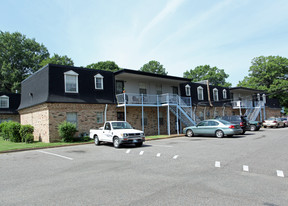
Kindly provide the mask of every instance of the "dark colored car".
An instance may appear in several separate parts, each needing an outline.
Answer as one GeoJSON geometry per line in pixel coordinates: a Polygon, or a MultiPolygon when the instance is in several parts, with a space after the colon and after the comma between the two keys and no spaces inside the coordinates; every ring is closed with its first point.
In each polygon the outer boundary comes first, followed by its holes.
{"type": "Polygon", "coordinates": [[[222,119],[232,123],[235,124],[239,124],[241,128],[244,131],[241,133],[242,135],[248,130],[250,130],[250,127],[248,119],[247,120],[246,116],[236,115],[232,115],[230,116],[223,116],[218,118],[218,119],[222,119]]]}
{"type": "Polygon", "coordinates": [[[256,121],[251,121],[250,119],[249,123],[250,127],[250,131],[256,131],[260,130],[261,126],[262,126],[262,122],[256,121]]]}

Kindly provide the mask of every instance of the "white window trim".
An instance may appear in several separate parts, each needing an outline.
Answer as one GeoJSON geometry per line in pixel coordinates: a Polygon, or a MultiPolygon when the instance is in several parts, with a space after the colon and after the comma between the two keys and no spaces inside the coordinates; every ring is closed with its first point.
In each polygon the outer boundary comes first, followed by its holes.
{"type": "Polygon", "coordinates": [[[0,104],[0,108],[9,108],[9,97],[5,95],[1,95],[3,96],[0,96],[0,101],[4,101],[2,100],[6,101],[5,100],[7,101],[7,106],[5,107],[1,107],[1,106],[0,104]]]}
{"type": "Polygon", "coordinates": [[[227,99],[227,90],[225,89],[223,89],[223,99],[227,99]]]}
{"type": "Polygon", "coordinates": [[[204,100],[204,92],[203,87],[199,86],[198,88],[197,86],[197,94],[198,100],[204,100]],[[199,98],[199,94],[201,93],[201,97],[203,98],[199,98]]]}
{"type": "Polygon", "coordinates": [[[77,93],[79,92],[78,87],[78,78],[79,74],[71,70],[69,71],[64,73],[64,77],[65,81],[64,80],[65,89],[65,93],[77,93]],[[67,91],[66,84],[67,79],[66,81],[67,76],[76,76],[76,91],[67,91]]]}
{"type": "Polygon", "coordinates": [[[185,87],[185,90],[186,96],[191,96],[191,92],[190,87],[191,89],[190,85],[187,84],[185,87]]]}
{"type": "Polygon", "coordinates": [[[219,97],[218,90],[219,89],[215,88],[213,90],[213,100],[215,101],[219,101],[219,97]],[[215,94],[216,94],[216,98],[215,99],[215,94]],[[217,93],[215,93],[216,91],[217,93]]]}
{"type": "Polygon", "coordinates": [[[103,81],[104,77],[100,74],[98,74],[94,76],[95,89],[102,90],[104,89],[103,81]],[[101,79],[101,87],[99,88],[97,88],[96,79],[101,79]]]}

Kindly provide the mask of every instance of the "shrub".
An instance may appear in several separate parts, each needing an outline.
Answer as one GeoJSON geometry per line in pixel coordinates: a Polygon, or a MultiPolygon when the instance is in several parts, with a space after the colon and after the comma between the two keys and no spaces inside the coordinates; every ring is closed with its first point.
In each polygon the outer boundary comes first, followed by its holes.
{"type": "Polygon", "coordinates": [[[59,136],[66,142],[72,142],[73,140],[73,138],[76,132],[77,132],[76,125],[72,123],[64,121],[60,125],[59,123],[58,130],[59,136]]]}
{"type": "Polygon", "coordinates": [[[33,134],[29,133],[27,133],[24,138],[23,142],[28,143],[33,143],[34,139],[34,138],[33,134]]]}
{"type": "Polygon", "coordinates": [[[13,142],[21,142],[21,137],[19,132],[21,127],[20,123],[11,121],[9,121],[6,127],[8,131],[8,136],[10,141],[13,142]]]}
{"type": "Polygon", "coordinates": [[[34,127],[30,125],[21,125],[21,128],[19,132],[22,140],[22,142],[26,142],[26,135],[31,134],[33,135],[34,129],[34,127]]]}
{"type": "Polygon", "coordinates": [[[2,122],[0,125],[0,132],[1,134],[3,139],[5,140],[9,140],[9,135],[8,122],[2,122]]]}

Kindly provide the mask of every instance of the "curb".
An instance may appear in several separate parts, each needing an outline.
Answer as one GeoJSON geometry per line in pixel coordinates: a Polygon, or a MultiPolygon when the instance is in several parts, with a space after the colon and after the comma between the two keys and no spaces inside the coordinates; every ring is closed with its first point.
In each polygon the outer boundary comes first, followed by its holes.
{"type": "MultiPolygon", "coordinates": [[[[0,151],[0,154],[10,153],[17,152],[27,151],[34,150],[46,149],[53,148],[65,147],[72,146],[76,146],[88,144],[94,144],[94,142],[85,142],[87,143],[83,142],[85,143],[78,143],[65,145],[61,145],[45,147],[39,147],[31,148],[19,149],[3,151],[0,151]]],[[[182,134],[178,134],[180,135],[169,135],[171,136],[157,138],[145,139],[145,141],[152,141],[156,140],[169,139],[178,137],[182,137],[186,135],[182,134]]]]}

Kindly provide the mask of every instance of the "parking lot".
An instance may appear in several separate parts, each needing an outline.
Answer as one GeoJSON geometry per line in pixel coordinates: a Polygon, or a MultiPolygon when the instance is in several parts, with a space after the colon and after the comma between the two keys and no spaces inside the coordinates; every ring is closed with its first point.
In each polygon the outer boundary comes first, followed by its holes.
{"type": "Polygon", "coordinates": [[[255,132],[250,132],[230,138],[218,139],[214,137],[183,137],[145,142],[143,147],[126,146],[116,150],[111,144],[96,146],[92,144],[76,146],[2,154],[0,156],[0,205],[272,205],[287,205],[288,199],[288,163],[288,155],[287,151],[288,139],[288,128],[272,129],[268,128],[255,132]]]}

